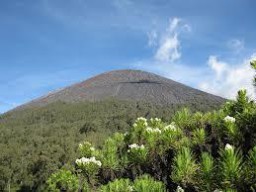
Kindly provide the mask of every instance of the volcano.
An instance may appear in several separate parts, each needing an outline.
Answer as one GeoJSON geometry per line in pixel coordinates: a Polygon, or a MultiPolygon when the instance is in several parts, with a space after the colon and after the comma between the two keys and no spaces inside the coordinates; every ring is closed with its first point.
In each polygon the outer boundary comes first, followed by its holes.
{"type": "Polygon", "coordinates": [[[32,101],[22,106],[22,108],[32,106],[43,106],[57,101],[61,101],[69,103],[88,101],[101,101],[112,98],[112,99],[134,101],[144,101],[150,103],[159,105],[182,104],[188,104],[192,103],[205,105],[210,104],[219,104],[224,103],[225,99],[190,87],[167,78],[148,72],[137,70],[118,70],[116,71],[112,71],[101,74],[84,81],[54,92],[32,101]]]}

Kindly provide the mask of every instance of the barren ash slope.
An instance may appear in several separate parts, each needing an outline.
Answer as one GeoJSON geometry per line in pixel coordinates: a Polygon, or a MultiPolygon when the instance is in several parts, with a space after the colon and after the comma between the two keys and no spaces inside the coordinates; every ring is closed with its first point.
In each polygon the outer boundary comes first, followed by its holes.
{"type": "Polygon", "coordinates": [[[76,84],[34,100],[26,104],[19,107],[19,108],[36,107],[42,106],[59,101],[70,103],[85,101],[102,101],[111,98],[119,100],[138,101],[142,101],[159,105],[182,104],[190,104],[192,103],[200,105],[219,105],[223,103],[225,99],[187,86],[183,84],[174,81],[152,73],[138,70],[118,70],[108,72],[98,75],[80,83],[76,84]]]}

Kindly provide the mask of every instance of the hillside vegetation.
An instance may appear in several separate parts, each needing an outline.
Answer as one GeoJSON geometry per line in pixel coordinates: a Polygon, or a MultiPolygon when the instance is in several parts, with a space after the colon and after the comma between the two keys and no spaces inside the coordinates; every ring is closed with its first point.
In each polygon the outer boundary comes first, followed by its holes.
{"type": "Polygon", "coordinates": [[[40,191],[45,188],[45,182],[51,173],[64,165],[73,161],[78,154],[77,149],[77,145],[85,139],[98,146],[100,146],[109,135],[117,131],[124,132],[130,128],[138,116],[143,116],[148,118],[155,117],[159,117],[168,122],[173,113],[184,106],[201,111],[207,111],[217,107],[217,104],[207,105],[196,104],[160,106],[155,105],[143,102],[121,101],[115,100],[106,100],[99,102],[88,102],[72,103],[56,102],[43,107],[37,107],[15,110],[0,116],[0,191],[9,189],[12,191],[18,190],[23,191],[30,191],[28,190],[40,191]]]}
{"type": "MultiPolygon", "coordinates": [[[[256,103],[248,98],[245,90],[240,90],[235,101],[227,102],[222,108],[217,111],[209,112],[204,114],[199,112],[193,113],[185,108],[174,114],[170,122],[165,122],[158,118],[147,119],[142,117],[138,118],[128,131],[124,133],[117,133],[105,140],[104,144],[100,147],[96,147],[87,141],[80,143],[78,147],[79,154],[70,166],[64,167],[51,175],[47,181],[48,186],[47,191],[95,191],[112,192],[127,191],[146,192],[150,191],[155,192],[174,191],[179,192],[190,191],[226,191],[230,192],[237,191],[256,191],[256,103]]],[[[256,62],[251,64],[256,70],[256,62]]]]}

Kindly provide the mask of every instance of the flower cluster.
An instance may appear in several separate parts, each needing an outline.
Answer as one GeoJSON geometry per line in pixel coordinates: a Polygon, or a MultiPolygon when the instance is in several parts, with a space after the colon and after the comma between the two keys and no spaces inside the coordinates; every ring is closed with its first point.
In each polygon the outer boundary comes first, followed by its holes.
{"type": "Polygon", "coordinates": [[[81,156],[88,157],[94,156],[93,155],[93,151],[94,153],[95,149],[90,142],[85,141],[85,142],[79,144],[79,148],[78,148],[80,152],[81,156]]]}
{"type": "Polygon", "coordinates": [[[222,192],[222,190],[216,189],[212,192],[222,192]]]}
{"type": "Polygon", "coordinates": [[[228,144],[225,145],[225,150],[228,151],[235,149],[234,148],[232,145],[228,144]]]}
{"type": "Polygon", "coordinates": [[[157,118],[152,118],[151,117],[150,122],[152,126],[156,126],[160,124],[161,123],[161,119],[157,118]]]}
{"type": "Polygon", "coordinates": [[[176,192],[184,192],[184,189],[182,187],[178,186],[177,187],[176,192]]]}
{"type": "Polygon", "coordinates": [[[139,126],[137,125],[140,124],[146,127],[148,126],[147,119],[142,117],[138,117],[140,118],[137,118],[136,123],[135,122],[133,126],[135,127],[139,126]]]}
{"type": "Polygon", "coordinates": [[[164,127],[164,131],[176,131],[177,129],[175,123],[174,122],[172,123],[171,124],[164,127]]]}
{"type": "Polygon", "coordinates": [[[148,133],[157,133],[161,134],[161,130],[159,128],[155,128],[147,127],[146,130],[148,133]]]}
{"type": "Polygon", "coordinates": [[[131,192],[135,191],[134,190],[133,186],[128,186],[128,190],[131,192]]]}
{"type": "Polygon", "coordinates": [[[135,143],[133,144],[132,144],[128,146],[131,149],[127,150],[127,151],[129,155],[128,156],[129,160],[131,160],[133,162],[137,163],[142,164],[146,161],[147,157],[147,154],[148,152],[145,146],[143,145],[139,145],[135,143]]]}
{"type": "Polygon", "coordinates": [[[146,147],[143,145],[139,145],[135,143],[128,146],[130,147],[128,148],[133,149],[143,149],[146,147]]]}
{"type": "Polygon", "coordinates": [[[234,117],[226,116],[224,119],[225,122],[229,122],[234,123],[235,122],[235,118],[234,117]]]}
{"type": "Polygon", "coordinates": [[[98,165],[100,168],[102,164],[101,161],[95,159],[95,157],[93,157],[87,158],[83,157],[79,159],[75,159],[77,160],[75,161],[78,166],[82,166],[91,164],[92,163],[98,165]]]}
{"type": "Polygon", "coordinates": [[[91,147],[92,146],[90,142],[85,141],[85,142],[79,144],[79,147],[80,149],[84,147],[91,147]]]}
{"type": "Polygon", "coordinates": [[[139,117],[138,119],[137,117],[137,121],[143,121],[147,122],[147,119],[143,117],[139,117]]]}

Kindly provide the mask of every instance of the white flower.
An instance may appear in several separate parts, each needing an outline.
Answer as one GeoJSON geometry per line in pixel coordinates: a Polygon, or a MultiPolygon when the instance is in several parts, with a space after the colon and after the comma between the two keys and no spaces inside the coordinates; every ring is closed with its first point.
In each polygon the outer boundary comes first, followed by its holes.
{"type": "Polygon", "coordinates": [[[83,148],[85,146],[89,146],[89,148],[92,144],[89,142],[85,141],[85,142],[79,144],[79,148],[83,148]]]}
{"type": "Polygon", "coordinates": [[[159,128],[155,128],[154,131],[154,132],[159,133],[161,133],[161,130],[159,128]]]}
{"type": "Polygon", "coordinates": [[[143,117],[139,117],[138,119],[137,117],[137,121],[142,121],[146,122],[147,120],[147,119],[143,117]]]}
{"type": "Polygon", "coordinates": [[[90,147],[91,152],[92,151],[95,151],[95,148],[94,147],[90,147]]]}
{"type": "Polygon", "coordinates": [[[142,117],[139,117],[139,119],[138,117],[135,124],[136,124],[137,127],[137,124],[136,123],[138,123],[138,122],[142,123],[143,126],[148,126],[147,121],[147,119],[142,117]]]}
{"type": "Polygon", "coordinates": [[[135,143],[128,146],[130,147],[128,148],[132,148],[130,149],[134,148],[138,148],[138,144],[135,143]]]}
{"type": "Polygon", "coordinates": [[[154,122],[161,122],[161,119],[157,118],[152,118],[149,120],[153,123],[154,122]]]}
{"type": "Polygon", "coordinates": [[[235,118],[234,117],[226,116],[224,119],[225,122],[229,122],[234,123],[235,122],[235,118]]]}
{"type": "Polygon", "coordinates": [[[225,150],[233,150],[234,148],[232,145],[228,144],[225,145],[225,150]]]}
{"type": "Polygon", "coordinates": [[[77,160],[75,161],[78,166],[85,165],[89,165],[87,164],[93,163],[99,166],[100,168],[102,164],[101,161],[95,159],[95,157],[87,158],[83,157],[79,159],[75,159],[77,160]]]}
{"type": "Polygon", "coordinates": [[[128,186],[128,190],[132,192],[134,191],[133,186],[128,186]]]}
{"type": "Polygon", "coordinates": [[[175,123],[171,123],[171,124],[166,126],[165,128],[164,126],[164,131],[170,131],[168,130],[172,131],[176,131],[177,129],[175,125],[175,123]]]}
{"type": "Polygon", "coordinates": [[[146,130],[148,133],[161,133],[161,130],[158,128],[152,129],[154,128],[147,127],[146,130]]]}
{"type": "Polygon", "coordinates": [[[146,129],[147,132],[152,132],[154,130],[152,128],[148,127],[146,129]]]}
{"type": "Polygon", "coordinates": [[[178,186],[176,190],[176,192],[184,192],[184,189],[182,187],[178,186]]]}
{"type": "Polygon", "coordinates": [[[222,192],[222,190],[216,189],[212,192],[222,192]]]}
{"type": "MultiPolygon", "coordinates": [[[[128,146],[130,147],[128,148],[138,150],[139,149],[143,149],[146,147],[144,145],[140,145],[140,146],[137,144],[135,143],[128,146]]],[[[130,150],[127,151],[130,152],[130,150]]]]}

